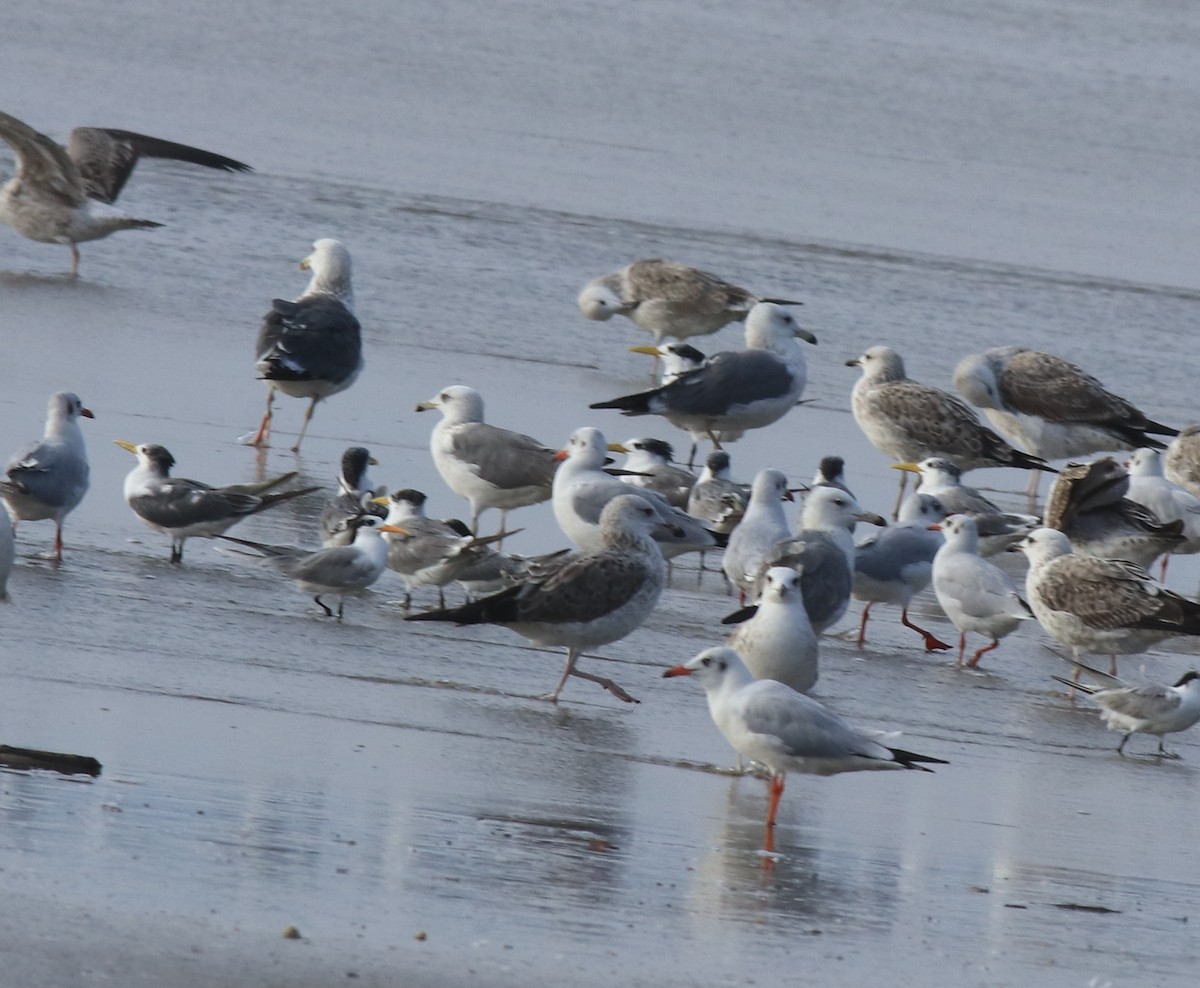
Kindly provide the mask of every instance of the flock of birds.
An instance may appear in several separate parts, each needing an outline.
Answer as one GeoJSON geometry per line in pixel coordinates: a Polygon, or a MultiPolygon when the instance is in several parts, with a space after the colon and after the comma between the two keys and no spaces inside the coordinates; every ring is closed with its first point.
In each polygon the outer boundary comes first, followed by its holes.
{"type": "MultiPolygon", "coordinates": [[[[561,450],[484,421],[484,398],[472,388],[453,384],[416,407],[441,413],[429,439],[433,462],[446,485],[470,504],[470,523],[427,518],[420,490],[387,491],[369,479],[370,451],[353,446],[343,454],[336,493],[320,514],[321,549],[271,545],[225,535],[239,520],[318,490],[286,487],[294,472],[255,483],[220,487],[172,476],[175,459],[163,445],[117,442],[137,458],[124,483],[124,499],[143,523],[170,539],[170,562],[180,564],[189,538],[221,538],[229,551],[257,556],[295,582],[330,617],[343,618],[345,598],[368,589],[390,568],[404,577],[407,609],[417,587],[437,587],[440,606],[406,620],[501,625],[539,645],[566,648],[566,665],[548,700],[557,701],[571,677],[595,682],[622,701],[638,702],[617,683],[577,666],[583,652],[622,639],[641,626],[660,601],[674,557],[722,551],[722,575],[743,606],[724,620],[736,626],[728,640],[663,674],[694,677],[705,690],[712,719],[737,752],[771,774],[767,848],[786,774],[926,768],[943,760],[889,746],[890,736],[856,730],[808,694],[818,682],[820,639],[844,617],[853,598],[864,603],[857,639],[863,645],[872,605],[893,604],[928,652],[953,648],[909,619],[910,602],[928,587],[959,634],[957,665],[973,667],[1021,624],[1034,620],[1073,655],[1074,677],[1061,681],[1090,697],[1125,744],[1134,732],[1164,736],[1200,721],[1200,674],[1189,672],[1173,685],[1131,685],[1116,678],[1116,655],[1137,653],[1172,635],[1200,635],[1200,605],[1166,589],[1146,569],[1158,558],[1200,551],[1200,426],[1178,431],[1154,421],[1076,366],[1057,356],[1019,347],[998,348],[962,359],[953,379],[960,396],[910,379],[896,350],[876,345],[847,363],[862,371],[852,393],[852,414],[865,435],[901,472],[893,523],[859,505],[835,456],[823,458],[811,485],[790,485],[786,473],[767,465],[747,485],[733,480],[727,445],[750,430],[772,426],[800,404],[808,376],[803,344],[817,343],[790,311],[796,300],[758,297],[706,271],[649,258],[587,283],[577,301],[587,319],[627,318],[654,336],[654,345],[630,348],[654,356],[661,374],[655,387],[588,406],[629,416],[659,416],[688,435],[693,447],[687,468],[674,462],[671,444],[648,436],[611,444],[596,427],[577,428],[561,450]],[[961,480],[969,469],[999,466],[1030,470],[1029,505],[1034,506],[1040,472],[1056,473],[1043,516],[1007,512],[961,480]],[[510,511],[547,500],[572,549],[528,558],[503,551],[510,511]],[[744,347],[706,355],[687,341],[744,323],[744,347]],[[1028,570],[1023,588],[989,558],[1009,549],[1025,553],[1028,570]],[[444,588],[455,581],[467,591],[466,603],[446,608],[444,588]],[[501,513],[498,531],[482,535],[479,518],[491,508],[501,513]],[[1082,664],[1088,653],[1113,656],[1109,674],[1082,664]],[[792,530],[785,505],[803,493],[799,530],[792,530]],[[691,470],[700,443],[713,446],[700,475],[691,470]],[[1073,458],[1132,451],[1126,466],[1108,454],[1088,463],[1073,458]],[[967,635],[986,639],[968,658],[967,635]],[[872,535],[855,541],[858,525],[872,525],[872,535]],[[918,476],[916,491],[905,496],[909,474],[918,476]]],[[[126,229],[159,225],[109,208],[140,156],[166,157],[230,171],[251,170],[233,159],[126,131],[77,128],[66,148],[1,112],[0,133],[18,155],[18,173],[0,189],[0,219],[31,239],[69,245],[76,275],[80,243],[126,229]]],[[[276,393],[309,400],[293,451],[298,451],[318,403],[351,387],[364,365],[361,332],[354,311],[350,253],[340,241],[321,238],[301,265],[312,277],[298,299],[273,301],[258,334],[255,368],[267,387],[266,413],[245,444],[269,445],[276,393]]],[[[53,520],[55,562],[63,561],[63,522],[88,491],[88,460],[79,419],[92,416],[75,394],[52,395],[43,437],[7,461],[0,494],[13,524],[0,524],[0,598],[6,599],[18,522],[53,520]]]]}

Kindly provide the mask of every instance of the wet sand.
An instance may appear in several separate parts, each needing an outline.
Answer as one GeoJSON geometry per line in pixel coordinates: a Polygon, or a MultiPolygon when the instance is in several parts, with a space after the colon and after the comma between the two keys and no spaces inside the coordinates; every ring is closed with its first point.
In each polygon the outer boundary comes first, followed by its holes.
{"type": "MultiPolygon", "coordinates": [[[[84,33],[67,4],[11,27],[0,68],[15,113],[60,136],[73,123],[113,124],[192,141],[255,163],[258,175],[227,177],[156,164],[139,169],[121,204],[169,226],[83,246],[82,279],[66,281],[67,251],[0,232],[0,338],[11,358],[0,403],[0,450],[37,435],[47,394],[70,386],[91,406],[92,492],[67,523],[67,562],[57,570],[35,556],[51,546],[48,524],[21,526],[4,632],[0,743],[95,755],[105,766],[97,781],[0,771],[0,860],[9,907],[0,914],[0,981],[18,985],[744,985],[796,978],[839,984],[1174,985],[1190,983],[1199,874],[1187,849],[1199,808],[1196,737],[1171,739],[1183,761],[1157,762],[1143,736],[1124,759],[1087,705],[1070,708],[1048,676],[1066,669],[1026,626],[972,673],[921,651],[890,609],[875,608],[867,649],[837,634],[823,641],[818,696],[855,723],[904,731],[904,745],[951,761],[937,772],[789,779],[773,871],[762,870],[763,782],[719,773],[734,762],[694,683],[661,680],[661,670],[720,640],[719,618],[736,604],[687,560],[648,625],[587,662],[643,700],[627,707],[591,684],[572,681],[557,709],[533,698],[553,686],[563,661],[502,630],[404,625],[390,574],[335,625],[275,574],[195,541],[181,569],[123,504],[120,483],[132,461],[111,439],[165,443],[185,476],[234,482],[294,468],[327,488],[346,444],[370,446],[381,482],[427,490],[433,515],[466,511],[435,474],[426,449],[433,417],[412,408],[445,384],[470,383],[485,393],[489,420],[559,443],[578,425],[684,440],[663,424],[585,408],[646,383],[648,363],[623,348],[643,340],[631,323],[586,323],[573,305],[581,283],[634,257],[663,255],[703,265],[758,290],[804,297],[801,319],[814,333],[807,406],[730,448],[739,477],[770,463],[803,480],[823,453],[841,451],[861,501],[885,511],[896,479],[849,418],[850,356],[883,341],[907,354],[911,376],[944,386],[961,355],[1005,342],[1042,346],[1073,358],[1164,422],[1194,417],[1190,341],[1199,303],[1186,196],[1196,194],[1197,125],[1172,111],[1195,95],[1197,70],[1175,60],[1186,32],[1162,11],[992,7],[982,25],[926,4],[905,17],[866,3],[841,15],[809,11],[790,29],[763,7],[728,54],[719,12],[686,19],[671,59],[649,58],[650,37],[679,23],[678,5],[660,3],[637,25],[620,5],[580,15],[539,6],[410,11],[373,36],[363,7],[334,27],[291,5],[233,25],[220,20],[234,5],[118,13],[84,33]],[[319,408],[302,457],[235,445],[262,413],[250,352],[269,298],[298,294],[309,241],[331,234],[351,246],[369,363],[358,385],[319,408]],[[995,133],[963,131],[975,94],[995,133]],[[787,59],[799,76],[764,77],[757,59],[787,59]],[[942,99],[937,80],[967,78],[978,88],[942,99]],[[700,139],[701,106],[721,139],[700,139]],[[123,38],[124,73],[104,46],[123,38]]],[[[319,497],[244,522],[238,535],[282,543],[312,537],[319,497]]],[[[517,512],[522,552],[562,546],[548,508],[517,512]]],[[[1190,641],[1156,649],[1143,660],[1148,678],[1170,680],[1197,662],[1190,641]]],[[[984,470],[971,476],[1016,508],[1024,476],[984,470]]],[[[275,419],[281,437],[299,426],[302,403],[284,400],[275,419]]],[[[1170,585],[1194,592],[1200,565],[1178,560],[1170,585]]],[[[952,636],[927,594],[916,619],[952,636]]],[[[704,343],[735,347],[732,328],[704,343]]]]}

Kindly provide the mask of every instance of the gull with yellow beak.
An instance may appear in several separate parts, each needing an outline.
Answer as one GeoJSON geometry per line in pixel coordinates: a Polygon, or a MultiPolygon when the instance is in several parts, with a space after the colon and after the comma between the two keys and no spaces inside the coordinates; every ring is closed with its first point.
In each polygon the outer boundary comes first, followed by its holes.
{"type": "Polygon", "coordinates": [[[136,444],[118,439],[114,443],[137,457],[137,463],[124,480],[124,496],[127,504],[148,527],[169,537],[171,541],[171,563],[182,563],[185,541],[193,537],[210,538],[222,534],[241,520],[291,499],[317,491],[317,486],[276,493],[266,493],[296,476],[294,471],[254,484],[215,487],[199,481],[169,476],[176,460],[166,448],[157,444],[136,444]]]}

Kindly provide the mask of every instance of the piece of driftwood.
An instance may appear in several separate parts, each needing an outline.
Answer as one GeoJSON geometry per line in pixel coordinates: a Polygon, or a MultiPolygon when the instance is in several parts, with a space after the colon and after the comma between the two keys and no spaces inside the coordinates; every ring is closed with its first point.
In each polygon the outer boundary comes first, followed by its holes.
{"type": "Polygon", "coordinates": [[[101,775],[101,764],[93,757],[0,745],[0,766],[22,770],[31,770],[35,769],[48,770],[70,775],[77,774],[84,774],[95,777],[101,775]]]}

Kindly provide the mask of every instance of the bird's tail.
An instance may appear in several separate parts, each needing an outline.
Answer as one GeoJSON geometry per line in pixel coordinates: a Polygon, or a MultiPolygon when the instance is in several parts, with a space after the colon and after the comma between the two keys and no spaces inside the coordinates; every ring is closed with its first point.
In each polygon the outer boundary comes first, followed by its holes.
{"type": "Polygon", "coordinates": [[[405,621],[435,621],[452,622],[459,625],[513,622],[517,620],[517,597],[523,587],[520,583],[491,595],[455,608],[439,609],[405,617],[405,621]]]}
{"type": "Polygon", "coordinates": [[[625,415],[633,416],[651,414],[650,400],[658,394],[658,389],[616,398],[605,402],[600,402],[589,405],[590,409],[618,409],[625,415]]]}
{"type": "Polygon", "coordinates": [[[1103,687],[1078,682],[1056,675],[1052,675],[1051,678],[1063,685],[1087,695],[1091,695],[1101,690],[1103,687]]]}
{"type": "Polygon", "coordinates": [[[888,747],[895,761],[907,769],[931,772],[932,770],[924,767],[925,764],[949,764],[948,761],[934,757],[919,754],[900,749],[888,747]]]}
{"type": "Polygon", "coordinates": [[[262,502],[256,510],[257,513],[294,498],[319,491],[321,487],[313,486],[277,493],[261,495],[262,502]]]}
{"type": "Polygon", "coordinates": [[[298,475],[297,470],[288,472],[260,482],[235,485],[230,485],[226,489],[242,494],[261,495],[289,481],[298,475]]]}

